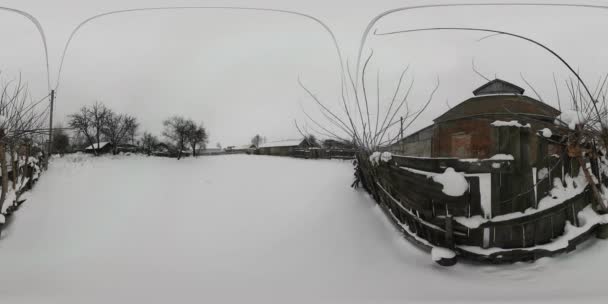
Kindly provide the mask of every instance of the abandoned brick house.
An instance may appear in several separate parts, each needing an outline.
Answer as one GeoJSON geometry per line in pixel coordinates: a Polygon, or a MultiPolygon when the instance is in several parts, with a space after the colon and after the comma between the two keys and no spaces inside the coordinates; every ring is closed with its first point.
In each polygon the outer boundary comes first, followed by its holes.
{"type": "MultiPolygon", "coordinates": [[[[492,125],[495,121],[508,122],[516,120],[519,125],[529,126],[530,132],[536,132],[544,128],[553,126],[555,119],[560,115],[560,111],[538,100],[524,95],[524,89],[503,80],[495,79],[473,91],[474,96],[460,103],[435,119],[433,124],[410,135],[390,147],[391,151],[398,154],[422,157],[446,157],[483,159],[489,158],[498,153],[498,132],[492,125]]],[[[536,136],[531,136],[529,140],[534,141],[536,136]]],[[[536,155],[535,151],[530,151],[531,156],[536,155]]],[[[549,147],[550,152],[557,148],[549,147]]],[[[531,147],[537,146],[531,142],[531,147]]]]}

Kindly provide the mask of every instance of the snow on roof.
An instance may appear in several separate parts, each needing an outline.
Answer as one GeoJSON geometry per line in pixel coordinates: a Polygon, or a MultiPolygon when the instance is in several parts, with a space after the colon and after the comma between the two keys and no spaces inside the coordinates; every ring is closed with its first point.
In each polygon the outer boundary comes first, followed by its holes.
{"type": "Polygon", "coordinates": [[[109,142],[101,142],[98,144],[94,144],[87,147],[84,149],[87,150],[100,149],[105,147],[105,146],[109,144],[109,142]],[[96,146],[95,147],[95,148],[92,147],[96,146]]]}
{"type": "Polygon", "coordinates": [[[530,124],[523,125],[521,124],[516,120],[506,121],[502,121],[499,120],[495,121],[490,125],[498,127],[507,126],[530,128],[531,127],[530,124]]]}
{"type": "Polygon", "coordinates": [[[233,147],[234,150],[243,150],[252,149],[253,144],[247,144],[249,145],[244,145],[233,147]]]}
{"type": "Polygon", "coordinates": [[[272,142],[263,144],[258,147],[260,148],[264,148],[279,147],[283,147],[298,146],[304,140],[299,139],[297,140],[287,140],[272,142]]]}

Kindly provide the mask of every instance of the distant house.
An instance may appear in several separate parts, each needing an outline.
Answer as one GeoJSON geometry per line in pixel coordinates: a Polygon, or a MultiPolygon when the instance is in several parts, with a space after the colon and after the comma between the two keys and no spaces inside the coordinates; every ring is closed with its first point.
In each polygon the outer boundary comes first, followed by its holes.
{"type": "Polygon", "coordinates": [[[101,142],[98,144],[96,143],[92,145],[85,147],[84,150],[85,153],[95,153],[96,150],[98,154],[103,154],[112,152],[113,148],[113,145],[109,142],[101,142]]]}
{"type": "Polygon", "coordinates": [[[165,143],[158,143],[152,150],[152,155],[159,156],[169,157],[176,153],[170,146],[165,143]]]}
{"type": "Polygon", "coordinates": [[[349,142],[340,141],[331,139],[326,139],[328,140],[323,141],[323,148],[327,149],[340,150],[347,150],[354,149],[355,147],[353,143],[349,142]]]}
{"type": "Polygon", "coordinates": [[[206,148],[204,149],[197,149],[196,154],[199,155],[216,155],[223,154],[224,152],[224,150],[219,148],[206,148]]]}
{"type": "Polygon", "coordinates": [[[287,156],[292,154],[296,149],[300,149],[316,147],[308,142],[306,139],[301,139],[297,140],[286,140],[267,143],[260,145],[257,150],[256,150],[258,154],[265,155],[272,155],[287,156]]]}
{"type": "Polygon", "coordinates": [[[139,151],[139,149],[136,145],[128,144],[119,144],[116,149],[118,153],[135,153],[139,151]]]}
{"type": "MultiPolygon", "coordinates": [[[[552,127],[556,118],[560,115],[560,111],[536,99],[523,95],[524,89],[503,80],[495,79],[472,91],[474,96],[453,107],[435,119],[433,124],[414,133],[413,133],[388,148],[392,152],[405,155],[424,157],[488,158],[497,154],[498,132],[492,125],[495,121],[530,127],[530,132],[535,132],[546,127],[552,127]]],[[[535,156],[535,151],[530,152],[535,156]]],[[[532,142],[531,146],[536,147],[532,142]]]]}
{"type": "Polygon", "coordinates": [[[232,148],[232,152],[237,153],[242,153],[251,154],[255,151],[256,147],[256,146],[252,144],[247,144],[249,145],[236,146],[232,148]]]}

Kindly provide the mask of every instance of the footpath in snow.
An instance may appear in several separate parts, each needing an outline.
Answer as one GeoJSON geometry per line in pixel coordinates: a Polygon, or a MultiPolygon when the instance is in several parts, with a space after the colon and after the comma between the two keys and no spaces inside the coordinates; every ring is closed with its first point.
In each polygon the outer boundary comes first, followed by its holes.
{"type": "Polygon", "coordinates": [[[608,242],[591,240],[580,250],[555,258],[504,266],[472,265],[462,262],[449,269],[436,265],[429,254],[414,247],[397,233],[376,205],[363,191],[350,188],[353,176],[352,164],[348,161],[299,159],[248,155],[226,155],[180,160],[138,156],[99,157],[71,156],[54,160],[2,236],[0,243],[0,303],[343,303],[399,303],[428,301],[469,303],[493,301],[602,302],[608,300],[604,278],[608,272],[608,242]]]}

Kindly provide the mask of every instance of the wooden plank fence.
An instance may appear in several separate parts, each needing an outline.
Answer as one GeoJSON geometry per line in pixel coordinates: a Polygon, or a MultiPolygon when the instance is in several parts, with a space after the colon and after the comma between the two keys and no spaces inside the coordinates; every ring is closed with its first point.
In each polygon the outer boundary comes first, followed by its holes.
{"type": "MultiPolygon", "coordinates": [[[[508,262],[533,259],[552,254],[553,252],[521,250],[537,245],[547,244],[563,233],[567,222],[579,226],[577,214],[592,203],[592,198],[588,186],[575,196],[555,206],[541,210],[536,210],[541,200],[549,195],[555,179],[559,177],[563,183],[566,175],[577,176],[579,172],[579,165],[564,152],[559,155],[549,155],[548,142],[545,138],[529,133],[529,128],[497,127],[498,153],[513,155],[513,160],[503,159],[476,161],[451,158],[424,158],[393,155],[391,161],[374,165],[369,160],[369,154],[357,153],[358,175],[363,186],[381,206],[397,226],[405,227],[404,231],[413,234],[409,239],[422,240],[432,245],[454,249],[469,258],[496,262],[508,262]],[[443,172],[449,167],[464,173],[470,189],[461,197],[453,197],[443,194],[442,185],[435,182],[430,176],[443,172]],[[501,253],[482,256],[461,250],[458,246],[475,246],[481,248],[497,247],[501,253]],[[486,217],[479,226],[460,224],[455,217],[486,217]],[[490,180],[488,189],[481,188],[482,177],[490,180]],[[490,203],[491,210],[484,210],[483,194],[486,204],[490,203]],[[526,214],[517,214],[529,210],[526,214]]],[[[593,172],[604,184],[608,184],[608,177],[601,173],[598,159],[586,159],[593,172]]],[[[588,232],[578,237],[572,244],[581,242],[592,233],[588,232]]]]}

